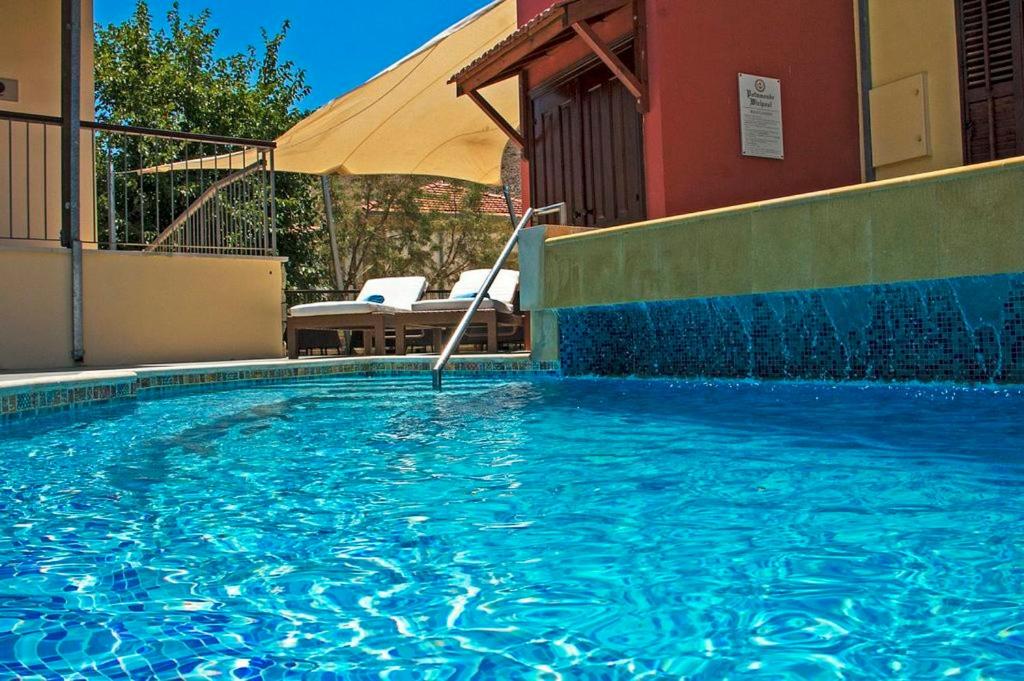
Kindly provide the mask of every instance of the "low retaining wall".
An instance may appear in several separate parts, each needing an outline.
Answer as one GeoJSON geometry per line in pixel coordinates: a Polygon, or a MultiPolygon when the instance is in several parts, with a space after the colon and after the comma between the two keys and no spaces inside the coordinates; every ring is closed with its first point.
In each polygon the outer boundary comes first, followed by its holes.
{"type": "Polygon", "coordinates": [[[1024,289],[1024,158],[992,163],[587,233],[526,240],[522,261],[540,273],[523,278],[523,302],[545,325],[533,335],[535,357],[559,358],[566,373],[781,378],[1024,382],[1024,289]]]}
{"type": "Polygon", "coordinates": [[[829,289],[816,291],[638,303],[559,310],[561,364],[566,374],[793,379],[986,382],[1024,383],[1024,274],[829,289]]]}
{"type": "MultiPolygon", "coordinates": [[[[283,259],[222,256],[143,254],[134,252],[86,250],[83,256],[85,366],[104,367],[162,363],[259,359],[283,356],[282,321],[283,259]]],[[[0,371],[72,368],[71,281],[70,254],[66,249],[16,248],[0,247],[0,371]]]]}

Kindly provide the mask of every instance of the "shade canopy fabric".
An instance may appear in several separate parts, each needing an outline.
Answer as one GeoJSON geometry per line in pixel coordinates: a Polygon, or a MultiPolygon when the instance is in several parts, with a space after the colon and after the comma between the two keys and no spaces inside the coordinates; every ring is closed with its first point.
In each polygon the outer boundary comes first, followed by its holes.
{"type": "MultiPolygon", "coordinates": [[[[333,101],[294,126],[277,140],[276,170],[314,174],[402,174],[447,176],[491,185],[500,183],[502,156],[509,138],[470,100],[457,97],[455,86],[448,83],[449,78],[517,28],[516,0],[497,0],[470,16],[363,85],[333,101]]],[[[519,124],[519,91],[515,81],[502,82],[481,92],[512,125],[519,124]]]]}

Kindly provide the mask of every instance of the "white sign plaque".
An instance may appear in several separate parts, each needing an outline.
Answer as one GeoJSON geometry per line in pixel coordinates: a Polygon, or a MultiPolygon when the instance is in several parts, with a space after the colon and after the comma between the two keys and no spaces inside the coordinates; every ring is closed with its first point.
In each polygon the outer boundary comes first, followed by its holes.
{"type": "Polygon", "coordinates": [[[743,156],[779,159],[784,159],[781,86],[780,80],[766,77],[739,73],[739,98],[740,108],[742,152],[743,156]]]}

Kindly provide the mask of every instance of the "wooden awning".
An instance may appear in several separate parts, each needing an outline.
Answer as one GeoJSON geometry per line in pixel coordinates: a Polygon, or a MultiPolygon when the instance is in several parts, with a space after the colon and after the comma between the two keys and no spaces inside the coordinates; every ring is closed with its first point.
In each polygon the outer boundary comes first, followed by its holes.
{"type": "Polygon", "coordinates": [[[578,38],[601,60],[635,97],[641,111],[647,110],[647,91],[641,68],[637,73],[627,67],[594,29],[593,24],[626,7],[634,7],[636,31],[641,32],[643,25],[643,0],[557,0],[553,5],[483,54],[450,79],[449,84],[455,84],[458,96],[466,95],[480,107],[497,126],[522,148],[525,142],[517,129],[504,120],[492,106],[480,95],[479,90],[516,76],[533,62],[547,54],[556,46],[578,38]]]}
{"type": "Polygon", "coordinates": [[[589,25],[622,8],[633,4],[633,0],[558,0],[549,8],[535,17],[477,59],[453,77],[450,82],[457,86],[457,93],[461,96],[515,76],[530,63],[542,56],[556,46],[577,37],[578,33],[573,25],[589,25]]]}

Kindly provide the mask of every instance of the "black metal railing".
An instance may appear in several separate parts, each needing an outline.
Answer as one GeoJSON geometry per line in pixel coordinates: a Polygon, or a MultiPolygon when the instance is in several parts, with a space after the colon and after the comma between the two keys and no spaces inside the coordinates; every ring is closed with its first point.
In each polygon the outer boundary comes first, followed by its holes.
{"type": "Polygon", "coordinates": [[[61,122],[59,118],[27,114],[2,112],[0,116],[0,239],[14,239],[30,241],[59,241],[61,229],[61,122]]]}
{"type": "MultiPolygon", "coordinates": [[[[179,253],[264,256],[276,254],[276,193],[272,142],[87,122],[83,122],[80,146],[82,162],[81,187],[82,241],[103,249],[179,253]]],[[[60,118],[0,111],[0,240],[61,243],[61,122],[60,118]]]]}

